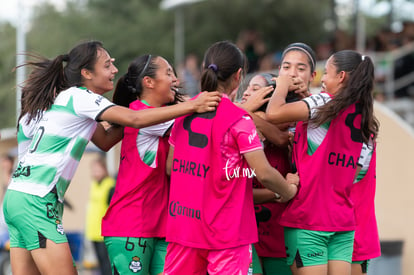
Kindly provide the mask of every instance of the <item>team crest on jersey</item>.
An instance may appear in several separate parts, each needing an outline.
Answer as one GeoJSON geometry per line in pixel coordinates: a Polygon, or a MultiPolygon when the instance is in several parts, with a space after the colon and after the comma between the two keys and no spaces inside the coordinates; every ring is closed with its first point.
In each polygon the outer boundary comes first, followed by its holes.
{"type": "Polygon", "coordinates": [[[142,265],[139,257],[138,256],[134,256],[132,259],[132,260],[129,265],[129,268],[132,272],[137,273],[141,271],[142,267],[142,265]]]}
{"type": "Polygon", "coordinates": [[[63,235],[64,234],[64,230],[63,226],[60,221],[61,220],[57,220],[55,221],[56,225],[56,228],[57,232],[63,235]]]}
{"type": "Polygon", "coordinates": [[[248,275],[252,275],[253,273],[253,263],[250,263],[248,271],[248,275]]]}

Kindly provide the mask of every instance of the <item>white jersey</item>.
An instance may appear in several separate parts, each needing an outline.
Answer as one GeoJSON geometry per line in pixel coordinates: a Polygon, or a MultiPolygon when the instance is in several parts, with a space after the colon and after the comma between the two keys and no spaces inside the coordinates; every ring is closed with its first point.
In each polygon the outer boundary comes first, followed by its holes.
{"type": "Polygon", "coordinates": [[[25,154],[30,146],[32,140],[37,126],[37,122],[39,122],[35,119],[29,120],[29,115],[26,113],[19,121],[19,126],[17,134],[18,150],[18,161],[22,160],[25,154]]]}
{"type": "MultiPolygon", "coordinates": [[[[169,121],[146,127],[139,129],[138,135],[136,141],[137,148],[141,159],[144,163],[153,168],[155,168],[157,164],[156,158],[158,150],[159,140],[160,137],[164,137],[169,130],[171,129],[174,122],[174,119],[169,121]]],[[[149,106],[151,106],[144,100],[140,101],[149,106]]]]}
{"type": "Polygon", "coordinates": [[[50,109],[44,113],[41,120],[36,124],[30,147],[22,160],[19,164],[8,188],[14,190],[31,194],[43,197],[47,194],[56,186],[56,190],[60,201],[62,201],[67,188],[75,172],[87,144],[90,140],[96,128],[97,124],[96,120],[102,112],[114,104],[102,96],[94,93],[84,88],[79,88],[73,87],[59,93],[50,109]]]}

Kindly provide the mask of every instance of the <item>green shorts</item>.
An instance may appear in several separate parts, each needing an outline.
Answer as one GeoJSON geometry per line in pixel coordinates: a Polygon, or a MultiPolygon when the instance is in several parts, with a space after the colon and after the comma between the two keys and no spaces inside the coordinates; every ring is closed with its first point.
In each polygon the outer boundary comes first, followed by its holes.
{"type": "Polygon", "coordinates": [[[253,266],[253,274],[279,275],[292,275],[292,273],[290,267],[287,263],[285,258],[262,257],[258,256],[254,246],[252,246],[253,248],[253,254],[252,258],[253,266]]]}
{"type": "Polygon", "coordinates": [[[56,243],[63,243],[68,242],[66,235],[64,231],[61,219],[63,212],[63,204],[58,201],[55,193],[50,192],[45,197],[41,197],[13,190],[7,190],[3,204],[4,217],[8,227],[10,238],[10,247],[17,247],[29,250],[46,247],[46,240],[48,239],[56,243]]]}
{"type": "Polygon", "coordinates": [[[264,274],[269,275],[292,275],[292,272],[289,265],[287,263],[287,259],[285,258],[261,257],[264,274]]]}
{"type": "Polygon", "coordinates": [[[253,244],[252,246],[252,260],[253,270],[253,274],[263,274],[262,266],[260,260],[258,256],[255,248],[253,244]]]}
{"type": "Polygon", "coordinates": [[[354,231],[332,232],[307,230],[295,228],[289,228],[285,227],[285,240],[287,251],[287,263],[290,267],[295,260],[297,267],[320,265],[326,264],[331,260],[345,261],[351,263],[352,261],[352,257],[354,237],[354,231]]]}
{"type": "Polygon", "coordinates": [[[357,264],[361,266],[362,273],[366,274],[367,272],[368,274],[368,269],[369,261],[371,260],[365,260],[361,261],[352,261],[352,264],[357,264]]]}
{"type": "Polygon", "coordinates": [[[113,274],[158,274],[163,272],[168,243],[165,240],[165,238],[144,238],[122,237],[104,237],[104,239],[108,252],[112,268],[113,274]]]}

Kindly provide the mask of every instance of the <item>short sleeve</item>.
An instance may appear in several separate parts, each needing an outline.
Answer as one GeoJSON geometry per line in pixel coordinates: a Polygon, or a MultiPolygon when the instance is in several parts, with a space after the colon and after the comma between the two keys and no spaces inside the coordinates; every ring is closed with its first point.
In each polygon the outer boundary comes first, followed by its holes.
{"type": "Polygon", "coordinates": [[[233,125],[230,130],[231,135],[233,136],[239,148],[240,155],[252,151],[263,149],[263,147],[260,140],[254,123],[250,116],[243,116],[240,120],[233,125]]]}
{"type": "Polygon", "coordinates": [[[358,182],[363,178],[364,178],[368,171],[373,154],[374,146],[372,142],[372,140],[370,140],[369,144],[363,143],[363,145],[360,156],[358,160],[358,164],[361,168],[360,172],[359,173],[356,177],[354,181],[354,183],[358,182]]]}
{"type": "Polygon", "coordinates": [[[320,107],[324,105],[331,100],[331,98],[329,94],[325,93],[318,93],[320,94],[315,94],[303,99],[302,100],[308,105],[310,114],[309,115],[309,119],[313,118],[318,107],[320,107]]]}
{"type": "Polygon", "coordinates": [[[362,167],[367,169],[369,166],[371,159],[373,151],[373,145],[371,140],[368,146],[366,143],[363,143],[363,145],[360,156],[358,160],[358,165],[362,167]]]}
{"type": "Polygon", "coordinates": [[[110,107],[114,106],[116,105],[101,95],[92,92],[88,90],[77,89],[79,90],[74,92],[74,100],[76,100],[75,109],[76,114],[87,117],[91,118],[98,121],[100,116],[104,111],[110,107]]]}
{"type": "Polygon", "coordinates": [[[142,128],[139,131],[139,133],[143,135],[154,136],[162,137],[166,135],[165,134],[172,126],[174,122],[174,120],[170,120],[170,121],[165,122],[150,126],[142,128]]]}

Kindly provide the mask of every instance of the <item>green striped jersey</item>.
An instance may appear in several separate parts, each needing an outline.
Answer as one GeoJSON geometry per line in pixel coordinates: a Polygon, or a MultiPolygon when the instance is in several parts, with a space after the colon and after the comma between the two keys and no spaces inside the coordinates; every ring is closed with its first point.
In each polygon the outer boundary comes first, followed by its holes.
{"type": "Polygon", "coordinates": [[[29,148],[35,132],[37,124],[37,120],[35,119],[29,120],[29,115],[26,113],[19,121],[19,125],[17,134],[18,150],[18,160],[20,161],[28,150],[28,148],[29,148]]]}
{"type": "Polygon", "coordinates": [[[44,113],[41,119],[37,124],[30,145],[27,152],[19,163],[8,189],[15,190],[43,197],[56,186],[58,197],[62,201],[67,188],[75,172],[87,144],[92,137],[97,125],[97,120],[102,112],[113,105],[109,100],[84,88],[73,87],[59,93],[50,109],[44,113]]]}

